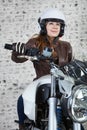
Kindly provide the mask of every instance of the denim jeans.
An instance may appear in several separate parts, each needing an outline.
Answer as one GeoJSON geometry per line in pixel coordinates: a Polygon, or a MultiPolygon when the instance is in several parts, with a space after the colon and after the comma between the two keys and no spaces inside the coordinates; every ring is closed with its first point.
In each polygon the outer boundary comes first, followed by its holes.
{"type": "Polygon", "coordinates": [[[17,105],[17,109],[19,121],[19,124],[23,124],[25,119],[26,119],[26,115],[24,113],[24,107],[22,95],[20,95],[19,99],[18,97],[17,105]]]}

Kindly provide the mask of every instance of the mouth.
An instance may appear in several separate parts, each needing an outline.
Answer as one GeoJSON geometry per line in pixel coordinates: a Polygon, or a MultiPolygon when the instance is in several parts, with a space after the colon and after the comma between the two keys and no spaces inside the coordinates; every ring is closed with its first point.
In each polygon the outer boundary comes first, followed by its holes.
{"type": "Polygon", "coordinates": [[[52,33],[57,34],[58,34],[58,31],[51,31],[52,33]]]}
{"type": "Polygon", "coordinates": [[[51,32],[56,33],[58,33],[58,29],[57,31],[55,30],[51,30],[51,32]]]}

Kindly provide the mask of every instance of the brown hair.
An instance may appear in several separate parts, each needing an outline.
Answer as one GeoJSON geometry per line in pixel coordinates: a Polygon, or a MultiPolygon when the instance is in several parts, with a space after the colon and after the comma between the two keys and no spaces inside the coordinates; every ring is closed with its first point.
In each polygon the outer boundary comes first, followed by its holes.
{"type": "Polygon", "coordinates": [[[42,35],[40,33],[36,39],[36,45],[39,49],[41,52],[42,52],[45,47],[49,47],[52,48],[53,51],[52,54],[55,58],[57,56],[57,52],[56,54],[54,47],[55,49],[54,45],[55,46],[54,44],[50,43],[48,39],[47,40],[47,35],[44,36],[42,35]]]}
{"type": "Polygon", "coordinates": [[[48,47],[50,46],[50,42],[47,40],[47,36],[46,35],[44,36],[40,34],[39,34],[37,38],[36,39],[37,43],[36,41],[36,46],[42,51],[44,48],[45,47],[49,46],[48,47]]]}

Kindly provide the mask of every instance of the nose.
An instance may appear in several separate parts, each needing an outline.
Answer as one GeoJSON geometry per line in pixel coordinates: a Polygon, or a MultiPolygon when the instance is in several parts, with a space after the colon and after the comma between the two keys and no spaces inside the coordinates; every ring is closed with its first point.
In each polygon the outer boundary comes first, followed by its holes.
{"type": "Polygon", "coordinates": [[[53,28],[57,29],[58,27],[58,26],[55,22],[53,25],[53,28]]]}

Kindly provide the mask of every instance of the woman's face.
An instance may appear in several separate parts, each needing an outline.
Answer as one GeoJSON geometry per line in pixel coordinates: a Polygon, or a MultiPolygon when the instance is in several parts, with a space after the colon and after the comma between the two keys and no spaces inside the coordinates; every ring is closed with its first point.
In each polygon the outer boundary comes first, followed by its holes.
{"type": "Polygon", "coordinates": [[[54,22],[48,21],[50,22],[47,22],[46,26],[47,34],[48,36],[53,38],[58,36],[60,32],[60,26],[61,26],[59,22],[54,22]]]}

